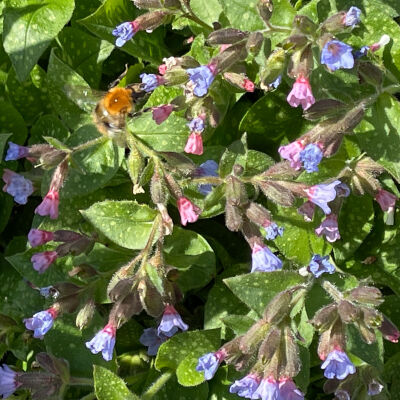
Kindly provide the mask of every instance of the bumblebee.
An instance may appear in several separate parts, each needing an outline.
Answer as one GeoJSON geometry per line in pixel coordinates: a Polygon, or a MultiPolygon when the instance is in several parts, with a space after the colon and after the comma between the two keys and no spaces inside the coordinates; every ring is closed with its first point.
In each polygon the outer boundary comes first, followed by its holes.
{"type": "Polygon", "coordinates": [[[117,86],[127,71],[126,69],[117,79],[110,84],[107,92],[96,91],[89,88],[77,86],[65,86],[65,93],[81,108],[86,111],[92,111],[93,121],[100,133],[107,137],[114,139],[118,143],[123,143],[126,129],[126,118],[141,114],[137,111],[139,108],[139,103],[144,103],[147,94],[142,88],[142,83],[136,83],[130,84],[125,87],[119,87],[117,86]]]}

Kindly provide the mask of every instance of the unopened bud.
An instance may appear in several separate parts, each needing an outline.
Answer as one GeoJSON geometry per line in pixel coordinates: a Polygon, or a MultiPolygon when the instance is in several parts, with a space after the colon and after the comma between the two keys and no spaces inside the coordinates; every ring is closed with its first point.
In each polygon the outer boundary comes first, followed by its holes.
{"type": "Polygon", "coordinates": [[[383,303],[383,300],[381,291],[375,287],[367,286],[360,286],[351,290],[350,291],[348,297],[352,300],[359,303],[368,304],[377,306],[383,303]]]}
{"type": "Polygon", "coordinates": [[[144,159],[139,151],[136,146],[130,143],[129,145],[130,149],[129,155],[127,159],[127,169],[131,180],[136,192],[138,189],[139,182],[140,180],[140,176],[143,170],[144,166],[144,159]]]}
{"type": "Polygon", "coordinates": [[[266,322],[265,320],[261,319],[254,324],[241,338],[239,346],[240,350],[244,353],[249,354],[253,353],[259,345],[261,341],[264,337],[270,326],[266,322]]]}
{"type": "Polygon", "coordinates": [[[162,8],[162,5],[160,0],[133,0],[133,2],[137,8],[142,9],[161,8],[162,8]]]}
{"type": "Polygon", "coordinates": [[[208,36],[207,41],[210,45],[233,44],[238,42],[244,39],[248,36],[248,32],[244,32],[240,30],[232,28],[228,28],[224,29],[220,29],[213,32],[208,36]]]}
{"type": "Polygon", "coordinates": [[[63,161],[59,163],[53,174],[50,184],[50,190],[57,192],[59,191],[63,184],[68,172],[68,159],[64,159],[63,161]]]}
{"type": "Polygon", "coordinates": [[[172,234],[173,228],[173,222],[171,218],[168,213],[168,211],[164,204],[158,203],[157,206],[162,218],[164,230],[165,235],[169,235],[172,234]]]}
{"type": "Polygon", "coordinates": [[[166,17],[170,15],[168,12],[164,11],[153,11],[143,14],[136,18],[136,22],[139,27],[140,30],[153,30],[157,28],[159,26],[165,21],[166,17]]]}
{"type": "Polygon", "coordinates": [[[68,383],[70,374],[69,371],[69,364],[65,359],[57,358],[52,355],[47,353],[42,352],[36,354],[36,361],[42,368],[51,373],[60,377],[64,383],[68,383]]]}
{"type": "Polygon", "coordinates": [[[253,92],[255,87],[253,82],[248,79],[244,75],[232,72],[225,72],[223,75],[224,79],[229,82],[229,83],[242,90],[245,90],[249,92],[253,92]]]}
{"type": "Polygon", "coordinates": [[[245,204],[248,200],[246,189],[243,183],[237,178],[231,175],[226,178],[226,199],[233,204],[239,206],[245,204]]]}
{"type": "Polygon", "coordinates": [[[179,198],[183,196],[183,194],[182,190],[174,178],[169,174],[165,174],[164,177],[165,181],[170,192],[175,198],[179,198]]]}
{"type": "Polygon", "coordinates": [[[295,198],[290,190],[277,183],[272,180],[265,180],[258,182],[258,185],[265,196],[274,202],[284,206],[291,207],[294,203],[295,198]]]}
{"type": "Polygon", "coordinates": [[[307,35],[313,35],[318,27],[309,17],[302,15],[296,15],[294,19],[293,24],[294,28],[302,33],[306,34],[307,35]]]}
{"type": "Polygon", "coordinates": [[[336,319],[338,315],[337,312],[338,312],[336,304],[330,304],[320,309],[315,315],[311,321],[311,322],[318,331],[322,332],[328,330],[332,325],[336,319]]]}
{"type": "Polygon", "coordinates": [[[278,324],[282,319],[286,318],[289,312],[291,307],[290,305],[292,297],[292,294],[290,290],[285,290],[285,291],[278,293],[268,304],[264,312],[264,320],[270,324],[278,324]]]}
{"type": "Polygon", "coordinates": [[[157,171],[155,171],[151,180],[150,187],[151,198],[154,204],[165,204],[168,198],[168,192],[166,187],[165,184],[157,171]]]}
{"type": "Polygon", "coordinates": [[[285,61],[285,49],[277,49],[270,54],[267,60],[260,73],[260,81],[262,89],[268,89],[270,84],[276,80],[281,74],[284,67],[285,61]]]}
{"type": "Polygon", "coordinates": [[[75,256],[79,255],[83,253],[87,253],[93,248],[94,244],[94,239],[84,236],[80,236],[77,240],[71,242],[67,242],[57,247],[56,251],[59,257],[62,257],[71,254],[75,256]]]}
{"type": "Polygon", "coordinates": [[[65,157],[66,153],[64,151],[52,148],[52,149],[47,152],[42,153],[39,159],[39,164],[45,169],[50,169],[54,167],[60,163],[65,157]]]}
{"type": "Polygon", "coordinates": [[[381,313],[375,309],[366,307],[362,307],[361,309],[363,316],[363,320],[366,326],[373,329],[375,328],[379,328],[381,326],[383,319],[383,317],[381,313]]]}
{"type": "Polygon", "coordinates": [[[254,223],[263,226],[267,225],[271,222],[272,218],[271,215],[267,209],[257,203],[252,202],[251,201],[247,207],[246,206],[245,212],[248,219],[254,223]]]}
{"type": "Polygon", "coordinates": [[[290,36],[286,39],[284,43],[284,47],[285,49],[289,49],[298,50],[302,48],[306,45],[308,41],[308,37],[305,35],[301,33],[297,33],[290,36]]]}
{"type": "Polygon", "coordinates": [[[350,302],[346,300],[344,300],[339,303],[338,307],[338,311],[339,315],[343,322],[347,324],[353,322],[358,319],[360,315],[360,309],[350,302]]]}
{"type": "Polygon", "coordinates": [[[262,46],[264,39],[264,35],[260,32],[252,32],[249,36],[249,37],[246,44],[246,48],[248,52],[254,55],[258,54],[262,46]]]}
{"type": "Polygon", "coordinates": [[[164,77],[165,81],[165,86],[173,86],[177,85],[184,84],[188,81],[189,78],[187,73],[186,70],[181,67],[174,67],[166,72],[163,77],[164,77]]]}
{"type": "Polygon", "coordinates": [[[272,0],[259,0],[257,4],[257,8],[260,16],[263,20],[263,21],[268,23],[271,17],[273,10],[273,5],[272,0]]]}
{"type": "Polygon", "coordinates": [[[267,362],[265,361],[271,360],[277,350],[280,346],[281,342],[281,338],[282,332],[280,328],[276,327],[271,327],[268,331],[259,349],[258,355],[262,362],[267,362]]]}
{"type": "Polygon", "coordinates": [[[119,326],[129,320],[133,315],[137,315],[141,312],[143,308],[140,300],[138,292],[131,292],[126,296],[122,299],[116,302],[110,312],[110,318],[118,322],[118,326],[119,326]]]}
{"type": "Polygon", "coordinates": [[[377,66],[376,65],[369,62],[360,62],[358,66],[358,72],[362,79],[366,82],[374,86],[379,86],[382,84],[383,78],[383,73],[381,69],[377,66]]]}
{"type": "Polygon", "coordinates": [[[384,315],[383,316],[383,321],[380,327],[378,328],[382,334],[384,338],[394,343],[397,343],[400,336],[400,333],[397,327],[384,315]]]}
{"type": "Polygon", "coordinates": [[[376,336],[374,328],[370,328],[366,325],[364,321],[357,321],[359,322],[355,322],[355,326],[356,326],[362,338],[367,344],[371,344],[375,342],[376,340],[376,336]]]}
{"type": "Polygon", "coordinates": [[[210,64],[215,65],[217,70],[216,73],[221,72],[229,68],[238,62],[244,60],[247,56],[247,52],[246,48],[245,43],[238,43],[232,45],[225,50],[221,53],[211,59],[210,64]]]}
{"type": "Polygon", "coordinates": [[[291,78],[296,78],[300,76],[307,77],[310,73],[313,68],[313,59],[312,48],[311,44],[302,49],[295,51],[291,57],[288,66],[288,76],[293,77],[291,78]]]}
{"type": "Polygon", "coordinates": [[[239,207],[235,205],[230,201],[226,201],[225,212],[225,221],[227,228],[231,231],[235,232],[239,231],[242,225],[243,221],[243,217],[242,212],[239,207]]]}
{"type": "Polygon", "coordinates": [[[80,239],[82,235],[76,232],[68,230],[58,230],[53,232],[53,240],[57,242],[73,242],[80,239]]]}
{"type": "Polygon", "coordinates": [[[148,314],[153,317],[159,317],[162,313],[164,309],[164,305],[162,301],[161,297],[156,288],[146,279],[142,279],[139,283],[137,288],[139,296],[140,301],[143,307],[148,314]]]}
{"type": "Polygon", "coordinates": [[[333,15],[324,21],[321,28],[324,31],[334,33],[339,32],[345,28],[343,22],[346,15],[346,11],[342,11],[333,15]]]}
{"type": "Polygon", "coordinates": [[[93,299],[89,299],[85,304],[79,311],[76,317],[76,321],[75,323],[78,328],[78,329],[82,330],[84,328],[89,324],[93,317],[96,307],[93,299]]]}
{"type": "Polygon", "coordinates": [[[320,339],[318,347],[318,354],[321,360],[325,360],[328,354],[333,350],[338,348],[343,350],[345,347],[345,336],[344,327],[342,322],[340,318],[337,318],[333,325],[329,329],[325,331],[320,335],[320,339]]]}
{"type": "Polygon", "coordinates": [[[335,115],[345,110],[347,105],[337,100],[331,99],[323,99],[315,102],[311,107],[304,111],[304,117],[309,120],[315,120],[319,119],[323,117],[330,117],[335,115]]]}

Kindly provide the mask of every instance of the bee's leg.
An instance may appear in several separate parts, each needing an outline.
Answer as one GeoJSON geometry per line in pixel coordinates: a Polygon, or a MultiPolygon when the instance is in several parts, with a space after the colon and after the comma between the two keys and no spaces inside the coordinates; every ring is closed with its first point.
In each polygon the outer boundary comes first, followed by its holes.
{"type": "Polygon", "coordinates": [[[108,85],[108,89],[110,89],[118,85],[120,82],[126,75],[128,71],[128,64],[125,64],[125,70],[121,73],[117,79],[116,79],[108,85]]]}
{"type": "Polygon", "coordinates": [[[130,112],[127,114],[130,118],[139,116],[145,112],[151,111],[152,107],[148,107],[144,109],[136,112],[130,112]]]}

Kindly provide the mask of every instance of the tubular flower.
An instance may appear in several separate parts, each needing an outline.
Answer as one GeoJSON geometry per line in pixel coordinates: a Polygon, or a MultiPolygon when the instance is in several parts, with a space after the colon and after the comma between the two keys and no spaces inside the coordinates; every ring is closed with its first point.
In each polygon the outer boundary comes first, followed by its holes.
{"type": "Polygon", "coordinates": [[[309,173],[318,171],[318,166],[321,161],[323,157],[323,153],[320,146],[316,144],[311,143],[306,146],[299,154],[299,158],[302,163],[305,170],[309,173]]]}
{"type": "Polygon", "coordinates": [[[109,361],[113,358],[113,351],[115,344],[116,330],[116,326],[109,323],[101,330],[95,335],[91,341],[86,342],[86,346],[93,354],[97,354],[102,351],[103,360],[109,361]]]}
{"type": "Polygon", "coordinates": [[[12,370],[5,364],[0,366],[0,396],[2,396],[2,399],[5,399],[12,395],[16,389],[22,385],[22,383],[18,381],[18,373],[12,370]]]}
{"type": "MultiPolygon", "coordinates": [[[[208,176],[212,176],[217,177],[218,175],[218,164],[213,160],[207,160],[207,161],[203,163],[198,167],[196,171],[196,175],[200,177],[208,176]]],[[[212,185],[210,184],[201,184],[199,185],[198,186],[198,191],[202,194],[206,196],[207,195],[212,191],[212,185]]]]}
{"type": "Polygon", "coordinates": [[[27,157],[29,154],[29,148],[24,146],[21,146],[12,142],[8,142],[9,146],[9,147],[6,154],[5,161],[9,161],[16,160],[27,157]]]}
{"type": "Polygon", "coordinates": [[[166,341],[169,338],[163,334],[158,334],[157,329],[153,328],[148,328],[143,331],[143,333],[139,339],[140,343],[148,347],[148,348],[147,352],[149,356],[153,356],[157,355],[158,349],[162,343],[166,341]]]}
{"type": "Polygon", "coordinates": [[[35,213],[40,215],[43,216],[48,216],[52,219],[57,219],[58,217],[59,195],[58,191],[50,189],[43,200],[40,205],[36,207],[35,212],[35,213]]]}
{"type": "Polygon", "coordinates": [[[304,150],[305,146],[303,142],[304,141],[298,140],[296,141],[291,143],[287,145],[279,147],[278,151],[281,157],[289,161],[290,161],[290,166],[296,170],[299,170],[301,167],[300,153],[304,150]]]}
{"type": "Polygon", "coordinates": [[[184,227],[188,222],[192,223],[197,221],[198,218],[201,210],[188,199],[185,197],[181,197],[177,200],[177,204],[181,219],[181,222],[184,227]]]}
{"type": "Polygon", "coordinates": [[[352,6],[345,15],[343,21],[344,25],[350,27],[354,28],[360,21],[361,11],[358,7],[352,6]]]}
{"type": "Polygon", "coordinates": [[[26,329],[34,331],[34,338],[43,339],[44,335],[50,330],[53,325],[54,321],[58,315],[58,309],[52,307],[47,310],[38,312],[32,316],[34,317],[22,320],[25,324],[26,329]]]}
{"type": "Polygon", "coordinates": [[[330,70],[335,71],[340,68],[349,69],[353,68],[354,64],[354,59],[352,51],[352,47],[344,43],[337,40],[332,40],[327,42],[323,48],[321,54],[321,64],[325,64],[330,70]]]}
{"type": "Polygon", "coordinates": [[[34,190],[32,182],[21,175],[14,172],[8,169],[4,169],[2,178],[5,183],[3,191],[11,195],[16,203],[23,205],[27,203],[28,197],[32,194],[34,190]]]}
{"type": "Polygon", "coordinates": [[[172,337],[180,329],[185,332],[188,328],[188,325],[184,323],[180,315],[172,305],[167,305],[164,310],[164,312],[160,324],[158,328],[158,335],[164,335],[168,337],[172,337]]]}
{"type": "Polygon", "coordinates": [[[335,379],[342,380],[346,378],[349,374],[353,374],[357,371],[355,367],[350,360],[345,352],[339,349],[335,349],[329,353],[323,364],[322,363],[321,368],[325,370],[324,372],[324,376],[329,379],[335,379]]]}
{"type": "Polygon", "coordinates": [[[167,119],[173,110],[174,106],[170,104],[166,104],[168,105],[163,105],[155,107],[152,108],[152,117],[158,126],[159,125],[167,119]]]}
{"type": "Polygon", "coordinates": [[[29,242],[31,246],[32,247],[36,247],[44,244],[54,239],[54,235],[53,232],[49,231],[42,230],[36,229],[32,229],[29,231],[28,238],[29,242]]]}
{"type": "Polygon", "coordinates": [[[338,227],[337,215],[333,214],[329,214],[317,229],[315,229],[315,233],[320,237],[321,235],[325,235],[326,239],[330,242],[332,243],[341,238],[340,233],[338,227]]]}
{"type": "Polygon", "coordinates": [[[41,274],[41,273],[45,272],[52,263],[57,259],[58,255],[59,254],[55,251],[46,251],[44,252],[36,253],[31,257],[31,261],[33,265],[33,268],[41,274]]]}
{"type": "Polygon", "coordinates": [[[324,256],[323,258],[320,254],[317,254],[313,255],[308,267],[309,271],[317,278],[321,276],[323,273],[327,273],[332,274],[335,272],[335,268],[329,261],[329,256],[324,256]]]}
{"type": "Polygon", "coordinates": [[[256,391],[252,394],[252,399],[271,400],[276,400],[280,399],[279,387],[279,383],[272,377],[267,377],[269,378],[263,378],[260,383],[256,391]]]}
{"type": "Polygon", "coordinates": [[[201,97],[205,95],[208,91],[208,90],[212,83],[215,77],[215,69],[210,65],[204,65],[199,67],[188,69],[187,70],[188,75],[190,80],[194,85],[194,93],[197,97],[201,97]]]}
{"type": "Polygon", "coordinates": [[[282,269],[282,261],[269,250],[267,246],[261,246],[255,243],[252,250],[252,267],[251,272],[261,271],[262,272],[269,272],[282,269]]]}
{"type": "Polygon", "coordinates": [[[199,155],[203,154],[203,143],[201,134],[196,133],[192,132],[189,137],[185,146],[184,151],[189,154],[194,154],[199,155]]]}
{"type": "Polygon", "coordinates": [[[230,393],[237,394],[238,396],[251,399],[253,394],[257,389],[260,383],[260,379],[257,375],[253,374],[249,374],[241,379],[236,381],[231,385],[229,389],[230,393]]]}
{"type": "Polygon", "coordinates": [[[291,91],[287,97],[287,102],[293,107],[298,107],[300,104],[304,110],[308,109],[311,105],[315,103],[315,99],[312,93],[311,86],[308,79],[302,76],[299,76],[294,83],[291,91]]]}
{"type": "Polygon", "coordinates": [[[317,205],[323,210],[325,214],[330,214],[331,210],[327,203],[335,199],[337,194],[335,188],[335,187],[341,183],[339,180],[336,180],[331,183],[327,184],[321,184],[312,186],[309,188],[304,190],[308,197],[308,200],[317,205]]]}
{"type": "Polygon", "coordinates": [[[226,355],[223,351],[214,352],[208,353],[204,355],[199,358],[198,363],[196,367],[196,371],[200,372],[204,372],[204,376],[205,380],[211,380],[215,374],[221,362],[225,359],[226,355]]]}
{"type": "Polygon", "coordinates": [[[115,28],[112,32],[113,35],[117,37],[115,44],[117,47],[121,47],[128,41],[133,38],[133,37],[139,30],[139,24],[135,21],[128,21],[130,22],[126,22],[122,23],[115,28]]]}

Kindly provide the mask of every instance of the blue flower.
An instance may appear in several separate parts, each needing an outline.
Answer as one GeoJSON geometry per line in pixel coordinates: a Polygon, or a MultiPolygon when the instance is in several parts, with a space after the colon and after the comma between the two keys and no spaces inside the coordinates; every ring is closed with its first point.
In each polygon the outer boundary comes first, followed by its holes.
{"type": "Polygon", "coordinates": [[[334,71],[341,68],[348,69],[353,68],[354,64],[354,58],[352,52],[352,47],[344,43],[337,40],[332,40],[327,42],[322,50],[321,55],[321,63],[326,65],[330,70],[334,71]]]}
{"type": "Polygon", "coordinates": [[[359,23],[360,22],[361,10],[358,8],[354,6],[352,6],[348,11],[345,16],[344,21],[344,25],[349,27],[353,27],[359,23]]]}
{"type": "Polygon", "coordinates": [[[195,117],[187,124],[191,132],[195,132],[199,133],[203,132],[205,127],[204,120],[203,118],[199,117],[195,117]]]}
{"type": "Polygon", "coordinates": [[[356,372],[356,368],[349,359],[346,353],[340,350],[335,349],[329,353],[325,361],[321,366],[322,369],[325,369],[324,376],[329,379],[335,379],[342,380],[346,378],[349,374],[353,374],[356,372]]]}
{"type": "Polygon", "coordinates": [[[335,272],[335,268],[329,261],[329,256],[324,256],[323,258],[320,254],[317,254],[313,255],[311,260],[309,264],[309,269],[312,274],[317,278],[321,276],[323,273],[327,273],[332,274],[335,272]]]}
{"type": "Polygon", "coordinates": [[[121,47],[134,36],[139,29],[138,25],[135,21],[131,21],[129,22],[125,22],[117,26],[112,32],[113,35],[117,37],[116,41],[115,43],[117,47],[121,47]]]}
{"type": "Polygon", "coordinates": [[[315,144],[309,144],[300,152],[299,156],[301,161],[302,161],[304,169],[309,173],[318,171],[318,166],[321,161],[323,157],[323,153],[319,146],[315,144]]]}
{"type": "Polygon", "coordinates": [[[157,76],[158,75],[152,74],[148,74],[144,73],[140,75],[140,77],[142,81],[142,87],[145,92],[150,92],[154,90],[160,85],[160,81],[157,76]]]}
{"type": "Polygon", "coordinates": [[[204,376],[205,380],[211,380],[215,374],[218,368],[220,363],[222,360],[218,357],[217,352],[215,353],[211,352],[206,354],[199,358],[198,363],[196,367],[196,371],[199,372],[204,372],[204,376]]]}
{"type": "Polygon", "coordinates": [[[21,146],[12,142],[9,142],[9,147],[6,154],[5,161],[18,160],[18,159],[27,157],[29,153],[29,148],[24,146],[21,146]]]}
{"type": "Polygon", "coordinates": [[[18,374],[12,370],[5,364],[0,365],[0,395],[2,399],[6,399],[7,397],[11,396],[18,387],[22,385],[22,383],[18,381],[18,374]]]}
{"type": "Polygon", "coordinates": [[[31,181],[16,173],[8,169],[4,169],[2,179],[7,184],[3,187],[3,191],[13,196],[15,202],[22,205],[27,204],[28,198],[34,191],[33,185],[31,181]]]}
{"type": "Polygon", "coordinates": [[[101,352],[104,360],[109,361],[113,358],[113,351],[115,344],[116,327],[108,323],[103,329],[96,334],[92,340],[86,343],[86,347],[94,354],[101,352]]]}
{"type": "Polygon", "coordinates": [[[331,213],[331,210],[327,203],[335,199],[337,193],[336,192],[335,187],[341,183],[341,181],[337,180],[329,184],[321,184],[312,186],[304,191],[308,196],[309,201],[319,206],[324,212],[327,215],[331,213]]]}
{"type": "Polygon", "coordinates": [[[165,308],[160,324],[158,328],[158,335],[164,335],[168,337],[172,337],[180,329],[185,332],[188,328],[188,325],[184,323],[180,315],[172,305],[167,305],[165,308]]]}
{"type": "MultiPolygon", "coordinates": [[[[213,176],[217,177],[218,175],[218,164],[213,160],[207,160],[207,161],[203,163],[198,167],[196,171],[196,175],[200,177],[209,176],[213,176]]],[[[212,191],[212,185],[210,184],[201,184],[199,185],[198,186],[198,191],[202,194],[206,196],[207,195],[212,191]]]]}
{"type": "Polygon", "coordinates": [[[280,74],[274,81],[269,84],[269,87],[271,87],[275,89],[277,89],[279,85],[280,85],[282,80],[282,76],[280,74]]]}
{"type": "Polygon", "coordinates": [[[280,227],[275,223],[273,223],[266,227],[265,226],[266,235],[267,236],[265,236],[267,240],[274,240],[278,235],[283,237],[284,227],[280,227]]]}
{"type": "Polygon", "coordinates": [[[51,328],[53,326],[54,320],[57,316],[57,312],[54,308],[50,308],[50,309],[39,312],[34,314],[32,318],[24,319],[23,321],[25,324],[26,329],[34,331],[34,338],[43,339],[44,336],[51,328]]]}
{"type": "Polygon", "coordinates": [[[199,97],[204,96],[207,92],[215,77],[213,71],[208,65],[204,65],[196,68],[186,69],[189,76],[190,81],[194,84],[194,94],[199,97]]]}
{"type": "Polygon", "coordinates": [[[148,347],[148,348],[147,352],[149,356],[153,356],[157,355],[158,349],[162,343],[166,341],[168,337],[162,334],[158,335],[157,329],[153,328],[148,328],[143,331],[143,333],[139,339],[140,343],[148,347]]]}
{"type": "Polygon", "coordinates": [[[251,398],[253,399],[272,400],[280,400],[279,385],[277,381],[276,381],[271,377],[266,379],[262,379],[257,389],[254,393],[251,398]]]}
{"type": "Polygon", "coordinates": [[[296,386],[292,379],[282,379],[284,380],[280,380],[279,387],[280,395],[279,400],[304,400],[304,395],[296,386]]]}
{"type": "Polygon", "coordinates": [[[252,251],[252,267],[251,272],[259,271],[264,272],[269,272],[282,269],[282,261],[270,251],[268,247],[255,244],[252,251]]]}
{"type": "Polygon", "coordinates": [[[250,374],[239,380],[236,380],[230,387],[229,391],[233,394],[237,394],[238,396],[251,399],[253,397],[252,396],[259,386],[260,380],[256,375],[250,374]]]}
{"type": "Polygon", "coordinates": [[[355,51],[354,56],[357,59],[362,58],[360,57],[366,56],[370,48],[370,46],[362,46],[359,50],[355,51]]]}

